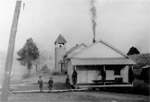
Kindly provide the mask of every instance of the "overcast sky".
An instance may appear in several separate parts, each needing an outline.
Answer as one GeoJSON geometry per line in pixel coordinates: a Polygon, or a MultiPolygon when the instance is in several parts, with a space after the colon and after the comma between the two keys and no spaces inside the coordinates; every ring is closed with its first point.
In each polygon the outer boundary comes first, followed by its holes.
{"type": "MultiPolygon", "coordinates": [[[[67,50],[76,44],[84,43],[88,45],[92,43],[93,36],[91,19],[90,6],[90,0],[22,0],[22,6],[20,15],[16,40],[15,51],[19,50],[24,44],[28,38],[32,37],[33,39],[40,49],[51,51],[54,51],[54,42],[59,34],[62,34],[67,41],[67,50]],[[25,6],[23,10],[23,3],[25,3],[25,6]]],[[[101,39],[111,44],[119,49],[125,53],[127,53],[130,47],[133,46],[137,47],[141,53],[145,53],[150,52],[150,11],[150,0],[97,0],[95,3],[97,19],[96,20],[97,24],[96,29],[96,40],[101,39]]],[[[7,50],[12,20],[15,7],[16,0],[0,0],[0,51],[6,52],[7,50]]]]}

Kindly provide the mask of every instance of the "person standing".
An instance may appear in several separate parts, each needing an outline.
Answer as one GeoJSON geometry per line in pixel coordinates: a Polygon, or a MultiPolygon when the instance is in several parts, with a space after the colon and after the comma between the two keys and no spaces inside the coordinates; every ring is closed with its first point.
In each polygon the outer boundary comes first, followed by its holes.
{"type": "Polygon", "coordinates": [[[70,85],[68,84],[70,84],[70,80],[69,75],[67,75],[66,80],[66,84],[70,85]]]}
{"type": "Polygon", "coordinates": [[[49,91],[51,91],[53,87],[53,79],[54,78],[50,77],[48,83],[48,87],[49,91]]]}
{"type": "Polygon", "coordinates": [[[77,82],[77,73],[75,69],[75,67],[72,75],[72,80],[74,86],[77,82]]]}
{"type": "Polygon", "coordinates": [[[106,77],[106,73],[104,69],[101,71],[102,81],[104,85],[105,83],[106,77]]]}
{"type": "Polygon", "coordinates": [[[38,82],[40,91],[41,93],[43,90],[43,81],[42,76],[39,76],[38,82]]]}

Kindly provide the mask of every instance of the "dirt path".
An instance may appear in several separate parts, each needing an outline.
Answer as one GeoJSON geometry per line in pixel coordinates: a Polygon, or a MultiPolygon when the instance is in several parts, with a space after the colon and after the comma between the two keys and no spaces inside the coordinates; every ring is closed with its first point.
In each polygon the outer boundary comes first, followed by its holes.
{"type": "MultiPolygon", "coordinates": [[[[37,83],[38,79],[38,76],[33,76],[33,77],[26,79],[20,81],[19,83],[15,84],[14,84],[10,86],[13,91],[17,91],[28,90],[39,90],[39,87],[37,83]]],[[[53,90],[57,90],[70,89],[70,87],[69,86],[65,84],[65,80],[66,76],[52,76],[54,81],[53,90]]],[[[42,76],[43,82],[44,80],[43,90],[48,90],[47,83],[49,79],[49,76],[42,76]]]]}
{"type": "Polygon", "coordinates": [[[30,94],[32,93],[24,94],[16,94],[12,95],[9,97],[9,101],[20,102],[24,101],[31,102],[35,102],[33,101],[40,102],[149,102],[148,97],[148,96],[137,95],[123,94],[112,93],[102,92],[67,92],[63,93],[34,93],[30,94]]]}

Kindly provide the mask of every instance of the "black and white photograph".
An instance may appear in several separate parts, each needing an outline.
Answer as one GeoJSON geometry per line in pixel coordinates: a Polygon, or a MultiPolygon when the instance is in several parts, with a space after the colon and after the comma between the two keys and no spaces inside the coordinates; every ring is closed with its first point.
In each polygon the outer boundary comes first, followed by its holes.
{"type": "Polygon", "coordinates": [[[149,102],[150,100],[150,0],[0,0],[0,102],[149,102]]]}

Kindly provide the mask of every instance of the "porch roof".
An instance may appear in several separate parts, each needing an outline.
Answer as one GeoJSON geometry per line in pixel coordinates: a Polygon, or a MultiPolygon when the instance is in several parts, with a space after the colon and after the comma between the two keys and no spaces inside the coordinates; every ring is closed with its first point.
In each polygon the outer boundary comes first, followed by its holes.
{"type": "Polygon", "coordinates": [[[71,59],[72,64],[75,65],[131,65],[136,64],[133,60],[126,58],[75,58],[71,59]]]}

